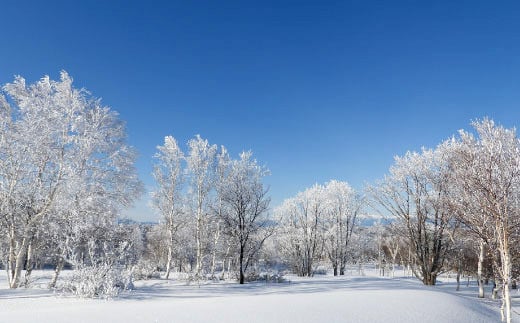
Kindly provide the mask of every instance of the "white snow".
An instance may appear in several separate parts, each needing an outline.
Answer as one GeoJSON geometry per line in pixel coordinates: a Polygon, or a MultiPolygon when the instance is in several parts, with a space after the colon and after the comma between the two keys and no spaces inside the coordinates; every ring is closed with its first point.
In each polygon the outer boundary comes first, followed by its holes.
{"type": "MultiPolygon", "coordinates": [[[[254,283],[243,285],[227,282],[188,285],[184,282],[176,281],[153,280],[136,282],[136,289],[115,300],[101,300],[81,299],[60,295],[39,288],[11,290],[7,289],[5,279],[0,279],[0,322],[249,322],[422,322],[495,322],[500,320],[499,301],[477,299],[475,288],[463,286],[463,292],[455,292],[454,283],[446,283],[433,287],[426,287],[416,280],[409,278],[382,278],[374,276],[351,276],[341,277],[319,276],[312,278],[290,277],[288,283],[254,283]]],[[[514,320],[520,319],[514,312],[514,320]]]]}

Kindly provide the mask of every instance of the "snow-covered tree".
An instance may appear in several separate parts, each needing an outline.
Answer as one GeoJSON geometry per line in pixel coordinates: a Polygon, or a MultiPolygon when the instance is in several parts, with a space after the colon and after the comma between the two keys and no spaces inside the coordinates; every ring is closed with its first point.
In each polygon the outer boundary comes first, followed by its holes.
{"type": "Polygon", "coordinates": [[[357,218],[362,206],[362,198],[352,189],[348,183],[333,180],[325,184],[323,193],[326,205],[323,222],[325,233],[325,246],[328,257],[331,262],[335,277],[338,273],[338,269],[340,275],[344,275],[348,256],[349,245],[354,229],[357,224],[357,218]]]}
{"type": "Polygon", "coordinates": [[[350,244],[362,205],[362,198],[345,182],[332,180],[324,185],[315,185],[298,194],[294,197],[286,200],[275,211],[281,219],[279,238],[279,244],[286,258],[298,275],[305,276],[313,276],[316,266],[326,257],[330,261],[335,275],[344,274],[349,255],[350,244]]]}
{"type": "MultiPolygon", "coordinates": [[[[22,77],[17,77],[13,83],[6,84],[3,88],[9,99],[2,98],[0,102],[2,114],[0,156],[0,217],[7,230],[9,245],[8,275],[10,288],[17,288],[20,283],[20,273],[25,263],[31,266],[37,237],[49,237],[49,232],[57,221],[63,221],[78,227],[81,222],[73,222],[78,217],[95,215],[112,224],[121,208],[127,206],[140,194],[142,187],[134,169],[135,153],[126,143],[125,129],[117,114],[106,107],[84,90],[74,89],[71,77],[62,71],[60,81],[53,81],[47,76],[28,86],[22,77]]],[[[67,239],[66,235],[59,233],[53,237],[59,240],[67,239]]]]}
{"type": "MultiPolygon", "coordinates": [[[[498,251],[498,256],[495,262],[497,271],[500,279],[503,296],[502,312],[502,319],[511,322],[511,303],[510,288],[512,268],[512,258],[511,249],[514,244],[520,224],[520,142],[514,129],[509,129],[496,125],[490,118],[472,123],[477,135],[460,130],[460,139],[450,141],[456,146],[455,153],[455,159],[452,164],[452,169],[456,175],[456,185],[458,189],[458,212],[463,223],[475,233],[480,240],[480,259],[483,258],[484,243],[498,251]]],[[[482,280],[480,268],[478,281],[482,280]]]]}
{"type": "Polygon", "coordinates": [[[231,164],[231,160],[227,150],[224,146],[221,146],[219,153],[216,155],[215,176],[214,178],[215,182],[215,188],[216,194],[211,207],[213,212],[210,222],[213,234],[212,233],[211,256],[211,265],[210,270],[211,278],[215,279],[215,273],[217,261],[217,254],[220,252],[225,259],[229,254],[229,244],[228,247],[221,246],[223,242],[221,238],[222,228],[222,220],[224,213],[225,206],[224,203],[224,195],[227,190],[227,181],[229,177],[231,164]],[[226,251],[222,253],[222,249],[226,249],[226,251]]]}
{"type": "Polygon", "coordinates": [[[283,251],[287,260],[297,274],[301,276],[313,276],[318,262],[323,258],[324,244],[324,232],[322,224],[326,206],[323,190],[323,186],[317,184],[312,187],[302,192],[298,193],[295,197],[287,199],[276,210],[277,215],[281,220],[281,227],[280,247],[283,251]]]}
{"type": "Polygon", "coordinates": [[[448,201],[449,195],[449,171],[446,160],[447,151],[443,146],[435,150],[423,149],[422,153],[408,152],[404,157],[395,157],[395,163],[390,169],[390,174],[376,187],[370,188],[372,198],[394,219],[401,222],[402,236],[406,237],[411,248],[418,268],[412,267],[414,274],[426,285],[434,285],[438,274],[442,271],[451,246],[449,234],[456,226],[454,222],[453,212],[448,201]]]}
{"type": "Polygon", "coordinates": [[[155,156],[157,161],[154,167],[153,175],[158,187],[152,194],[152,203],[154,208],[162,215],[168,236],[167,247],[166,279],[168,280],[173,260],[174,248],[177,232],[181,226],[185,224],[185,220],[181,190],[181,186],[183,182],[183,171],[182,164],[184,155],[173,136],[167,136],[164,141],[164,145],[156,147],[158,151],[155,156]]]}
{"type": "Polygon", "coordinates": [[[191,181],[191,185],[190,190],[193,197],[193,205],[196,219],[195,226],[196,258],[196,280],[201,278],[203,262],[203,239],[205,219],[209,212],[206,203],[208,200],[208,196],[213,187],[215,157],[217,149],[217,145],[210,145],[207,140],[201,138],[200,135],[196,135],[194,139],[189,140],[188,145],[190,149],[186,158],[187,162],[188,175],[191,181]]]}
{"type": "Polygon", "coordinates": [[[240,285],[245,282],[245,274],[254,257],[263,245],[265,239],[269,237],[273,230],[273,226],[267,213],[270,201],[267,196],[267,192],[261,180],[269,173],[265,168],[257,164],[256,160],[252,158],[252,152],[242,152],[238,160],[232,160],[228,163],[229,167],[228,173],[221,188],[221,196],[223,207],[220,217],[223,223],[225,232],[232,240],[238,254],[239,278],[240,285]]]}

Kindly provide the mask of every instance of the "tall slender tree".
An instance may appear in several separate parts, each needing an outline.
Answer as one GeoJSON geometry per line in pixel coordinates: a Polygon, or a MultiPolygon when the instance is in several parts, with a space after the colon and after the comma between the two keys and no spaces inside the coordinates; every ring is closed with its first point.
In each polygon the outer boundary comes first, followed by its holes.
{"type": "Polygon", "coordinates": [[[154,207],[162,215],[168,236],[167,247],[167,258],[165,279],[169,278],[173,260],[174,246],[177,232],[184,223],[181,190],[181,186],[183,182],[183,172],[182,163],[184,159],[184,155],[173,136],[166,136],[163,145],[157,147],[158,152],[155,155],[157,162],[154,167],[153,175],[158,187],[152,194],[152,203],[154,207]]]}
{"type": "Polygon", "coordinates": [[[201,138],[200,135],[196,135],[194,139],[189,140],[188,144],[189,148],[188,156],[186,157],[187,161],[188,172],[191,182],[191,191],[193,198],[193,204],[195,211],[195,224],[196,256],[196,272],[195,277],[198,281],[202,276],[203,244],[203,234],[205,217],[209,213],[205,204],[207,202],[209,193],[213,187],[215,157],[217,149],[217,145],[210,145],[207,140],[201,138]]]}

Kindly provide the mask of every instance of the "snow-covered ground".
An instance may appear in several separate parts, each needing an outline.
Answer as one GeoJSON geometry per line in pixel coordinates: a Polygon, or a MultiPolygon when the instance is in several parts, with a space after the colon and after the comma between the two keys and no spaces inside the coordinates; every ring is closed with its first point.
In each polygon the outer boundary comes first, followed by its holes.
{"type": "MultiPolygon", "coordinates": [[[[500,322],[499,302],[489,299],[480,300],[475,297],[476,291],[474,286],[468,287],[464,284],[461,292],[455,292],[455,283],[445,281],[434,287],[425,287],[416,280],[409,278],[382,278],[371,275],[338,277],[322,276],[311,278],[290,277],[287,283],[254,283],[243,285],[227,282],[188,285],[184,282],[175,281],[153,280],[136,282],[136,289],[115,300],[99,300],[81,299],[60,295],[39,288],[11,290],[7,289],[5,279],[0,279],[0,322],[249,322],[456,322],[500,322]]],[[[520,321],[520,316],[514,313],[514,321],[520,321]]],[[[513,297],[519,296],[514,292],[513,297]]]]}

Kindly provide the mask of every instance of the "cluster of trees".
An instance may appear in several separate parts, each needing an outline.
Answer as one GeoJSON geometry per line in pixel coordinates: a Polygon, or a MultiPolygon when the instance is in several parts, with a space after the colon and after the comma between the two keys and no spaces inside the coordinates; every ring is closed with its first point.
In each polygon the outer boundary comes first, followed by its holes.
{"type": "Polygon", "coordinates": [[[267,169],[259,165],[250,152],[242,152],[237,159],[231,159],[225,147],[218,148],[198,135],[188,141],[188,151],[185,156],[174,137],[167,135],[163,145],[157,147],[156,162],[153,173],[157,184],[156,190],[152,194],[153,207],[164,217],[161,225],[167,238],[166,273],[164,277],[168,278],[175,261],[180,269],[187,263],[192,268],[196,280],[203,279],[208,273],[213,279],[218,265],[222,271],[227,260],[229,271],[232,265],[238,268],[239,280],[241,284],[245,281],[245,273],[265,241],[274,232],[274,225],[269,216],[268,210],[270,200],[267,196],[267,190],[261,181],[268,173],[267,169]]]}
{"type": "Polygon", "coordinates": [[[249,269],[256,266],[287,268],[300,276],[313,276],[319,267],[332,269],[334,275],[344,275],[348,264],[358,264],[361,273],[364,262],[375,262],[383,275],[386,268],[393,274],[398,263],[427,285],[434,285],[440,273],[451,270],[456,271],[458,280],[463,273],[477,275],[480,297],[484,297],[484,282],[492,278],[502,292],[502,314],[504,320],[511,321],[510,286],[516,284],[520,262],[519,240],[520,212],[520,143],[515,129],[507,129],[488,119],[473,122],[474,132],[463,131],[432,149],[425,149],[398,157],[383,180],[367,189],[364,199],[346,183],[333,180],[323,185],[316,185],[286,200],[272,212],[268,211],[270,201],[263,181],[269,170],[257,163],[250,152],[243,152],[234,160],[223,146],[212,145],[198,135],[188,141],[186,152],[181,149],[175,138],[168,135],[157,149],[153,173],[156,183],[151,199],[152,206],[161,216],[161,223],[154,225],[131,225],[118,222],[119,213],[144,191],[134,168],[136,153],[126,142],[125,128],[118,115],[84,90],[75,89],[68,73],[62,72],[59,82],[46,77],[28,86],[22,76],[3,86],[0,96],[0,264],[6,269],[9,286],[13,288],[29,284],[33,267],[51,265],[56,269],[49,287],[55,287],[63,266],[73,266],[78,274],[73,280],[70,289],[78,294],[97,295],[101,288],[111,290],[124,269],[131,274],[163,270],[166,280],[172,271],[185,272],[193,280],[224,278],[226,273],[244,283],[249,269]],[[378,209],[389,218],[388,224],[360,225],[366,204],[378,209]],[[100,280],[89,285],[83,282],[96,277],[100,280]]]}
{"type": "Polygon", "coordinates": [[[13,83],[6,84],[0,97],[0,251],[7,272],[9,287],[15,288],[28,282],[37,257],[46,254],[45,262],[55,264],[56,272],[53,284],[65,262],[79,266],[95,266],[106,254],[107,245],[111,244],[117,247],[118,243],[112,240],[115,222],[121,208],[128,206],[143,190],[134,168],[135,152],[127,145],[124,126],[115,112],[104,106],[84,90],[72,88],[72,78],[62,71],[60,81],[53,81],[46,77],[29,86],[22,77],[17,77],[13,83]],[[20,276],[25,267],[26,271],[25,280],[20,276]]]}
{"type": "Polygon", "coordinates": [[[514,129],[508,129],[497,125],[489,119],[473,122],[475,133],[461,130],[458,135],[442,143],[435,149],[424,149],[420,152],[410,152],[402,157],[397,157],[387,176],[377,186],[370,188],[372,199],[396,220],[394,230],[396,235],[406,237],[405,243],[411,250],[415,266],[411,266],[414,274],[427,285],[434,285],[438,274],[451,268],[460,272],[471,267],[471,262],[476,262],[480,297],[485,297],[483,288],[485,261],[490,265],[487,271],[502,290],[502,315],[504,320],[511,321],[511,303],[510,288],[513,277],[513,261],[518,265],[518,250],[520,215],[520,142],[514,129]],[[477,257],[470,257],[472,249],[477,257]]]}
{"type": "Polygon", "coordinates": [[[347,183],[334,180],[322,185],[316,185],[286,200],[275,210],[278,215],[280,228],[277,237],[279,247],[284,259],[291,267],[294,272],[301,276],[312,276],[323,259],[327,258],[330,262],[334,275],[344,275],[346,266],[350,256],[349,244],[358,221],[358,216],[361,210],[363,200],[347,183]]]}

